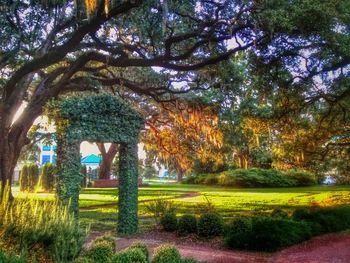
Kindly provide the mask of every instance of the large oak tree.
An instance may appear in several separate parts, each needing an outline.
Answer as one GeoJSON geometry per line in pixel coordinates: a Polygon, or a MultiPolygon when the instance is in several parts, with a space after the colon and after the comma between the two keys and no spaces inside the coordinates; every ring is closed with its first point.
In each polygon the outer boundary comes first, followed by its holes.
{"type": "MultiPolygon", "coordinates": [[[[0,25],[0,175],[3,186],[10,179],[22,148],[29,143],[27,133],[36,117],[40,115],[47,101],[65,92],[112,87],[115,91],[120,87],[126,88],[135,93],[149,96],[159,101],[172,99],[169,94],[183,93],[191,89],[191,85],[174,86],[173,83],[184,80],[196,83],[196,71],[219,62],[245,50],[252,50],[265,64],[273,65],[280,61],[282,67],[292,69],[295,78],[298,83],[306,83],[318,76],[325,76],[327,72],[336,72],[335,78],[348,73],[349,55],[349,4],[347,0],[321,1],[252,1],[230,0],[225,1],[201,0],[166,1],[150,0],[109,1],[107,9],[105,1],[44,0],[40,1],[18,0],[1,3],[0,25]],[[23,102],[26,102],[25,110],[17,120],[13,122],[14,116],[23,102]],[[157,75],[151,68],[156,66],[168,70],[157,75]],[[97,6],[88,6],[88,13],[83,3],[97,2],[97,6]]],[[[327,92],[312,95],[326,98],[327,92]]],[[[350,89],[343,89],[344,93],[348,94],[350,89]]],[[[330,80],[329,88],[334,81],[330,80]]]]}

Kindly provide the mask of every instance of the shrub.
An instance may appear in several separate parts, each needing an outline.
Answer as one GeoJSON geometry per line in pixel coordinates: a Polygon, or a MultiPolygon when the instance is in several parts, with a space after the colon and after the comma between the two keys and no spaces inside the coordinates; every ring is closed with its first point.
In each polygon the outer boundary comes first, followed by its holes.
{"type": "Polygon", "coordinates": [[[261,251],[269,251],[267,252],[275,251],[281,248],[295,244],[308,239],[311,237],[311,229],[309,225],[303,222],[297,222],[288,219],[265,217],[254,217],[250,219],[238,219],[234,221],[228,226],[224,237],[225,243],[228,247],[261,251]]]}
{"type": "Polygon", "coordinates": [[[311,238],[311,229],[309,225],[301,222],[296,222],[292,220],[275,218],[263,217],[257,217],[252,219],[252,234],[251,241],[249,249],[261,251],[274,251],[284,247],[292,245],[303,241],[311,238]]]}
{"type": "Polygon", "coordinates": [[[174,231],[178,230],[177,229],[178,224],[176,214],[171,212],[163,215],[160,220],[160,223],[165,231],[170,231],[168,232],[174,231]]]}
{"type": "Polygon", "coordinates": [[[77,258],[74,262],[75,263],[92,263],[94,262],[90,259],[85,257],[81,257],[77,258]]]}
{"type": "Polygon", "coordinates": [[[334,208],[322,208],[313,210],[299,209],[295,210],[292,217],[296,220],[301,220],[306,222],[310,224],[312,228],[314,236],[323,233],[338,232],[350,228],[350,207],[338,207],[334,208]]]}
{"type": "Polygon", "coordinates": [[[181,235],[185,235],[198,232],[197,231],[197,220],[195,216],[193,215],[184,215],[179,219],[178,224],[178,233],[181,235]]]}
{"type": "Polygon", "coordinates": [[[0,262],[3,263],[25,263],[28,261],[24,258],[26,257],[19,257],[13,254],[8,255],[1,251],[0,252],[0,262]]]}
{"type": "Polygon", "coordinates": [[[29,166],[28,179],[28,183],[29,191],[34,191],[35,187],[38,185],[39,177],[39,168],[37,164],[30,164],[29,166]]]}
{"type": "Polygon", "coordinates": [[[201,215],[198,222],[198,232],[199,236],[206,238],[210,238],[221,235],[223,230],[223,221],[220,215],[219,215],[215,213],[207,213],[202,215],[201,215]]]}
{"type": "Polygon", "coordinates": [[[8,201],[8,190],[4,190],[7,194],[0,205],[0,236],[1,240],[6,240],[7,245],[11,245],[13,250],[17,252],[35,247],[42,248],[48,256],[58,262],[69,262],[78,256],[81,250],[85,240],[85,233],[82,232],[74,216],[67,207],[60,206],[57,202],[43,202],[38,200],[32,199],[16,200],[11,206],[8,201]]]}
{"type": "Polygon", "coordinates": [[[271,213],[272,218],[273,217],[280,218],[288,218],[288,213],[280,208],[278,208],[274,209],[271,213]]]}
{"type": "Polygon", "coordinates": [[[94,246],[100,243],[108,244],[114,253],[115,251],[116,243],[114,238],[111,236],[102,236],[97,238],[92,242],[92,244],[90,245],[94,246]]]}
{"type": "Polygon", "coordinates": [[[148,260],[145,255],[142,249],[134,247],[135,248],[129,248],[116,254],[113,258],[112,261],[112,263],[148,263],[148,260]]]}
{"type": "Polygon", "coordinates": [[[218,184],[224,186],[235,186],[236,184],[236,182],[234,176],[231,175],[231,171],[225,171],[221,173],[220,174],[218,178],[218,184]]]}
{"type": "Polygon", "coordinates": [[[252,232],[252,225],[251,218],[238,218],[229,223],[225,228],[225,232],[224,239],[225,245],[230,248],[244,249],[248,249],[250,244],[250,240],[252,232]]]}
{"type": "Polygon", "coordinates": [[[86,252],[85,256],[93,262],[96,263],[107,263],[112,261],[113,253],[110,242],[106,240],[102,240],[92,244],[88,251],[86,252]]]}
{"type": "Polygon", "coordinates": [[[181,263],[197,263],[197,261],[195,259],[191,258],[185,258],[181,260],[181,263]]]}
{"type": "Polygon", "coordinates": [[[176,208],[173,203],[173,202],[168,201],[161,198],[160,198],[156,200],[148,203],[145,206],[146,211],[147,211],[153,215],[157,222],[158,220],[158,219],[168,213],[175,213],[176,208]]]}
{"type": "Polygon", "coordinates": [[[310,211],[308,209],[304,208],[299,208],[295,210],[294,211],[292,215],[292,218],[295,220],[301,220],[309,218],[310,214],[310,211]]]}
{"type": "Polygon", "coordinates": [[[41,178],[42,188],[46,191],[51,191],[54,189],[55,181],[55,172],[56,168],[55,167],[52,163],[47,163],[42,166],[42,171],[41,178]]]}
{"type": "Polygon", "coordinates": [[[295,181],[294,185],[295,184],[297,186],[309,186],[317,184],[317,180],[316,176],[312,173],[311,172],[294,170],[290,170],[285,173],[287,177],[295,181]]]}
{"type": "Polygon", "coordinates": [[[20,175],[20,191],[28,191],[29,189],[29,165],[23,165],[20,175]]]}
{"type": "Polygon", "coordinates": [[[181,263],[181,258],[180,254],[176,248],[174,246],[170,245],[162,245],[155,250],[154,256],[152,260],[152,263],[181,263]]]}
{"type": "Polygon", "coordinates": [[[315,175],[309,172],[292,170],[287,172],[283,172],[273,169],[269,169],[251,168],[249,169],[233,169],[225,171],[220,173],[212,174],[199,174],[188,178],[187,183],[204,184],[216,184],[224,186],[245,187],[282,187],[299,186],[312,185],[317,183],[315,175]]]}
{"type": "Polygon", "coordinates": [[[143,242],[135,242],[128,248],[136,248],[141,250],[147,260],[149,259],[149,251],[147,245],[143,242]]]}
{"type": "Polygon", "coordinates": [[[218,175],[216,174],[207,174],[204,176],[204,180],[203,183],[207,185],[217,185],[218,183],[218,175]]]}

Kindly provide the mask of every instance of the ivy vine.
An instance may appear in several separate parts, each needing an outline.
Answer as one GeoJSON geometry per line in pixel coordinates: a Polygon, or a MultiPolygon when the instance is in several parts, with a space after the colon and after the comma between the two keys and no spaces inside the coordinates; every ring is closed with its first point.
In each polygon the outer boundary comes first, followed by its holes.
{"type": "Polygon", "coordinates": [[[78,216],[79,208],[79,198],[80,184],[83,176],[80,172],[80,155],[79,147],[81,142],[85,140],[93,142],[113,142],[121,144],[120,151],[119,181],[118,222],[118,233],[128,234],[136,232],[138,226],[137,207],[138,185],[138,169],[137,145],[140,130],[144,124],[143,119],[126,104],[118,98],[108,95],[92,95],[81,97],[77,96],[65,97],[50,102],[46,108],[46,115],[55,122],[56,127],[57,153],[57,197],[64,204],[69,204],[73,212],[78,216]]]}

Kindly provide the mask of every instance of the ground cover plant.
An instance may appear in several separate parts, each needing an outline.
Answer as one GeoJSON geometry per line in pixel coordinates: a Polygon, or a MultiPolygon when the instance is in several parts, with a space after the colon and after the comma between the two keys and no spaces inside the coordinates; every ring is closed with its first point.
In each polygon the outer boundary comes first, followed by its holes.
{"type": "Polygon", "coordinates": [[[70,211],[67,206],[62,206],[57,202],[43,201],[33,198],[29,198],[16,200],[13,203],[9,201],[9,197],[7,194],[0,207],[0,249],[19,254],[23,253],[27,254],[29,258],[34,258],[40,262],[49,262],[53,260],[56,262],[69,262],[78,256],[85,241],[86,231],[79,226],[79,223],[70,211]]]}

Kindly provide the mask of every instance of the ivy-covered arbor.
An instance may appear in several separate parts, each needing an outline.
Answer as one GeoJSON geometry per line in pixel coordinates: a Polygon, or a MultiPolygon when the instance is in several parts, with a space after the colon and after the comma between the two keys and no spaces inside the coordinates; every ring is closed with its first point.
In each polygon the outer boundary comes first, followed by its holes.
{"type": "Polygon", "coordinates": [[[55,121],[57,137],[57,195],[60,201],[65,204],[69,204],[76,215],[78,215],[79,207],[79,197],[80,183],[82,179],[80,172],[80,144],[83,140],[94,142],[112,142],[120,144],[120,164],[118,214],[118,232],[127,234],[135,232],[138,226],[137,207],[138,185],[138,165],[137,146],[140,129],[143,127],[143,119],[127,105],[117,98],[109,95],[93,95],[83,97],[73,96],[59,99],[51,102],[47,109],[47,116],[55,121]]]}

